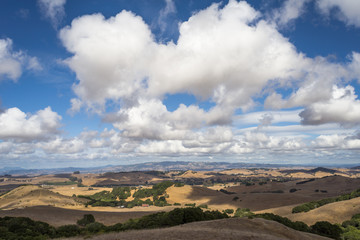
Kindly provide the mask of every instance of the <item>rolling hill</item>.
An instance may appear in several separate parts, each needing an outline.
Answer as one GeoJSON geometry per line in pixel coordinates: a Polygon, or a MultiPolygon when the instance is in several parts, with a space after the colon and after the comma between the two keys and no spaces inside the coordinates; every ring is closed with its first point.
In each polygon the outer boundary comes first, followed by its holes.
{"type": "Polygon", "coordinates": [[[70,206],[78,206],[83,205],[84,201],[75,197],[71,197],[62,195],[34,185],[28,185],[24,186],[21,186],[5,194],[0,197],[0,209],[6,210],[7,209],[12,209],[29,207],[34,206],[42,206],[40,205],[51,206],[63,207],[70,206]]]}
{"type": "MultiPolygon", "coordinates": [[[[258,218],[254,219],[238,218],[233,218],[229,219],[225,219],[190,223],[168,228],[130,231],[93,236],[91,239],[98,240],[150,240],[166,239],[177,240],[201,240],[205,239],[210,240],[240,239],[249,240],[301,240],[325,240],[330,238],[323,237],[308,233],[296,231],[276,222],[258,218]]],[[[82,238],[70,238],[73,240],[84,239],[82,238]]]]}

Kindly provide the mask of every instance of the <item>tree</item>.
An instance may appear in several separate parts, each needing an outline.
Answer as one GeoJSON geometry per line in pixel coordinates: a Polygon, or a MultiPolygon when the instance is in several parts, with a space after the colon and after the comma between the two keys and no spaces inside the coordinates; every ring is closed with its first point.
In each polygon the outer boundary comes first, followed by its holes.
{"type": "Polygon", "coordinates": [[[315,224],[311,226],[312,232],[320,235],[336,239],[340,239],[340,234],[341,236],[342,231],[340,227],[334,224],[332,224],[326,221],[319,221],[321,222],[316,222],[315,224]]]}
{"type": "Polygon", "coordinates": [[[85,226],[91,223],[94,223],[95,221],[95,219],[93,215],[91,214],[85,214],[82,219],[79,220],[78,219],[77,224],[81,226],[85,226]]]}

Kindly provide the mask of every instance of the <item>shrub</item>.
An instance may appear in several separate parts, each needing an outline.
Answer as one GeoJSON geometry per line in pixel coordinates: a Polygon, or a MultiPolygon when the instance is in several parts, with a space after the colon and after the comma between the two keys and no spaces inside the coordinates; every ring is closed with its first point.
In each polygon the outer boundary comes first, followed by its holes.
{"type": "Polygon", "coordinates": [[[77,223],[78,225],[82,226],[86,226],[91,223],[94,223],[95,221],[95,219],[93,215],[91,214],[85,214],[82,219],[78,220],[77,223]]]}
{"type": "Polygon", "coordinates": [[[58,227],[56,232],[58,237],[71,237],[79,235],[81,233],[81,229],[76,225],[66,225],[58,227]]]}
{"type": "Polygon", "coordinates": [[[255,214],[251,212],[250,209],[246,208],[238,208],[235,212],[234,217],[249,217],[254,215],[255,214]]]}
{"type": "Polygon", "coordinates": [[[270,213],[265,213],[261,214],[257,214],[253,216],[258,217],[260,217],[269,220],[275,221],[280,223],[284,225],[293,229],[306,232],[310,232],[310,228],[304,223],[299,221],[295,222],[293,222],[287,218],[285,217],[281,217],[281,216],[270,213]]]}
{"type": "Polygon", "coordinates": [[[233,214],[234,212],[234,210],[232,209],[226,209],[225,208],[224,213],[229,214],[233,214]]]}
{"type": "Polygon", "coordinates": [[[91,233],[97,233],[103,231],[105,231],[106,228],[104,224],[97,222],[92,222],[94,223],[90,223],[86,225],[86,230],[91,233]]]}
{"type": "Polygon", "coordinates": [[[194,207],[196,206],[196,203],[186,203],[185,206],[194,207]]]}
{"type": "Polygon", "coordinates": [[[311,231],[314,233],[324,236],[336,239],[340,239],[340,234],[341,236],[342,231],[340,227],[334,224],[332,224],[326,221],[320,221],[311,226],[311,231]]]}

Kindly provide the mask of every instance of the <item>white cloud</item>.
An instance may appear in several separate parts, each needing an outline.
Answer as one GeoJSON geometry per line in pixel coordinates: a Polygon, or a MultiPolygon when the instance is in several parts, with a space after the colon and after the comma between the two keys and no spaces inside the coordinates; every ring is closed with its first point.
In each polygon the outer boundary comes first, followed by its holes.
{"type": "Polygon", "coordinates": [[[360,150],[360,139],[359,135],[344,135],[334,134],[332,135],[321,135],[316,138],[312,143],[313,144],[315,148],[321,148],[326,149],[330,148],[337,149],[349,149],[360,150]]]}
{"type": "Polygon", "coordinates": [[[44,16],[50,20],[53,27],[56,29],[61,22],[63,18],[65,15],[64,5],[66,4],[66,0],[38,0],[38,3],[44,16]]]}
{"type": "Polygon", "coordinates": [[[357,27],[360,27],[360,14],[359,16],[360,8],[360,1],[356,0],[319,0],[317,1],[316,1],[319,8],[324,14],[328,15],[333,12],[331,11],[337,8],[338,12],[338,13],[336,17],[343,21],[348,25],[353,25],[357,27]]]}
{"type": "Polygon", "coordinates": [[[21,65],[21,63],[18,58],[17,53],[13,53],[12,50],[12,40],[10,39],[0,39],[0,81],[3,77],[7,77],[13,80],[17,80],[20,76],[22,72],[21,65]]]}
{"type": "Polygon", "coordinates": [[[290,22],[296,19],[302,15],[304,11],[305,4],[311,0],[288,0],[286,1],[285,1],[280,9],[276,9],[273,13],[273,18],[275,21],[280,27],[285,26],[290,22]]]}
{"type": "MultiPolygon", "coordinates": [[[[278,31],[278,25],[267,21],[247,3],[231,0],[223,7],[216,3],[204,10],[195,13],[186,21],[179,24],[179,38],[176,42],[158,43],[142,18],[128,11],[123,11],[113,17],[106,19],[100,14],[83,16],[73,20],[72,25],[60,30],[60,38],[67,50],[74,55],[65,61],[76,74],[78,81],[72,86],[77,98],[72,99],[70,112],[74,113],[83,108],[98,112],[104,121],[112,123],[115,129],[102,132],[85,132],[77,138],[69,139],[59,138],[40,147],[47,153],[68,154],[92,158],[96,156],[111,157],[129,154],[145,156],[149,153],[171,155],[246,154],[254,153],[258,150],[273,153],[301,152],[312,148],[310,142],[314,135],[339,131],[338,125],[329,123],[354,124],[358,118],[357,111],[358,100],[351,86],[339,88],[353,79],[359,79],[359,54],[354,52],[348,64],[333,63],[322,57],[310,58],[297,51],[294,45],[278,31]],[[182,104],[171,113],[162,101],[165,95],[187,93],[201,100],[212,102],[215,106],[206,111],[197,105],[186,106],[182,104]],[[287,108],[303,108],[290,111],[266,111],[237,115],[238,109],[246,111],[259,104],[253,99],[267,95],[266,107],[278,109],[287,108]],[[104,114],[107,100],[120,107],[111,113],[104,114]],[[305,124],[325,124],[319,127],[298,125],[302,119],[305,124]],[[249,129],[237,129],[245,124],[260,125],[249,129]],[[341,116],[335,116],[337,108],[341,109],[341,116]],[[287,97],[284,93],[283,88],[290,92],[287,97]]],[[[290,1],[285,3],[279,13],[278,24],[285,24],[300,16],[307,1],[290,1]]],[[[348,146],[356,146],[356,139],[348,142],[348,146]]]]}
{"type": "Polygon", "coordinates": [[[60,126],[60,122],[61,118],[57,113],[52,111],[50,107],[40,110],[35,114],[27,114],[23,112],[17,108],[10,108],[6,110],[0,114],[0,139],[12,139],[18,141],[30,141],[44,139],[51,137],[55,133],[57,133],[60,126]]]}
{"type": "Polygon", "coordinates": [[[65,139],[58,137],[56,139],[38,144],[39,147],[49,154],[73,154],[82,152],[85,148],[84,142],[80,139],[76,138],[70,139],[65,139]]]}
{"type": "Polygon", "coordinates": [[[7,78],[16,81],[21,76],[24,66],[28,70],[32,70],[36,71],[43,70],[37,58],[29,56],[25,53],[21,51],[15,52],[12,49],[13,43],[11,39],[8,38],[4,39],[0,39],[0,81],[7,78]]]}
{"type": "Polygon", "coordinates": [[[144,61],[149,61],[148,55],[153,43],[151,33],[148,27],[141,18],[127,11],[123,11],[116,16],[106,20],[99,14],[84,16],[73,20],[71,27],[66,27],[60,31],[60,37],[64,45],[74,56],[66,61],[70,67],[76,74],[79,81],[73,88],[79,99],[86,103],[88,107],[95,107],[93,104],[103,106],[107,99],[116,100],[123,98],[131,99],[142,87],[143,81],[145,76],[144,71],[144,61]]]}
{"type": "Polygon", "coordinates": [[[308,106],[305,110],[300,113],[300,116],[303,124],[315,124],[313,125],[328,123],[340,123],[346,125],[355,125],[360,124],[360,100],[358,100],[353,87],[349,86],[342,88],[335,86],[333,86],[332,96],[329,100],[316,102],[308,106]]]}

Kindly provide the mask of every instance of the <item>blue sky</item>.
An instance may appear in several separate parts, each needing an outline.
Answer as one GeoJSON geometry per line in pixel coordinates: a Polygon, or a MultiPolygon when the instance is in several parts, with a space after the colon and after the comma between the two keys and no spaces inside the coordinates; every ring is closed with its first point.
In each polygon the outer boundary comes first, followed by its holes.
{"type": "Polygon", "coordinates": [[[128,164],[149,161],[179,160],[309,164],[321,165],[336,164],[360,164],[360,99],[360,3],[356,0],[256,0],[240,1],[148,0],[136,1],[114,0],[98,1],[72,0],[2,0],[0,5],[0,160],[3,167],[45,168],[75,166],[99,166],[111,164],[128,164]]]}

